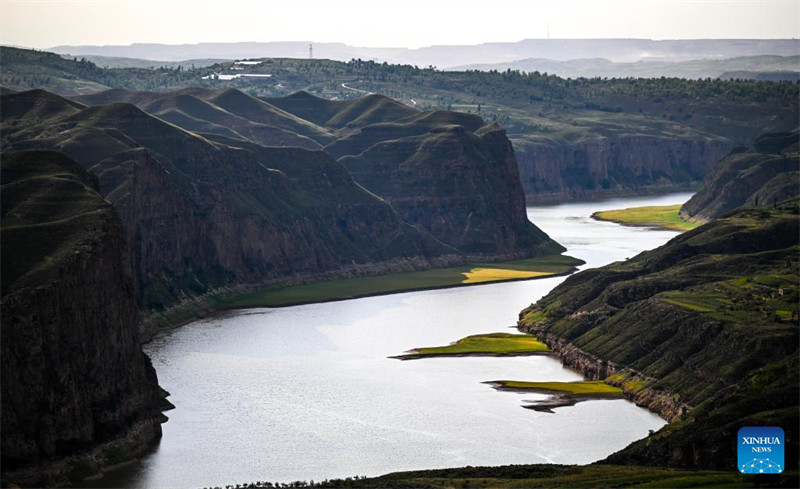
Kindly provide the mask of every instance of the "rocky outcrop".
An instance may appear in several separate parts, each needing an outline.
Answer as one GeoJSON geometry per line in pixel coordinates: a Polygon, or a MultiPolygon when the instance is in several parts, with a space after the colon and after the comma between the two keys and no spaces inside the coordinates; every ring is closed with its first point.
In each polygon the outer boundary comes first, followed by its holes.
{"type": "Polygon", "coordinates": [[[4,481],[47,486],[68,480],[74,467],[63,459],[88,452],[101,445],[118,446],[131,456],[142,450],[161,435],[160,395],[155,371],[140,347],[137,323],[137,308],[123,229],[114,210],[96,191],[96,179],[63,154],[49,151],[4,152],[2,166],[2,268],[2,342],[2,465],[4,481]]]}
{"type": "MultiPolygon", "coordinates": [[[[609,383],[623,389],[623,394],[638,405],[657,413],[666,420],[677,421],[683,418],[691,407],[682,402],[674,394],[647,388],[656,383],[656,379],[624,366],[589,353],[563,338],[547,332],[540,324],[521,324],[519,329],[523,332],[536,335],[537,339],[545,343],[564,364],[580,372],[590,380],[605,380],[609,383]]],[[[520,318],[536,309],[526,309],[520,314],[520,318]]]]}
{"type": "Polygon", "coordinates": [[[770,133],[760,136],[749,149],[739,148],[715,164],[706,177],[702,189],[683,205],[680,212],[684,219],[705,222],[728,213],[741,206],[750,207],[774,206],[779,202],[800,196],[800,133],[799,132],[770,133]]]}
{"type": "Polygon", "coordinates": [[[60,149],[99,176],[101,192],[118,210],[131,242],[133,264],[140,292],[140,304],[147,309],[158,309],[215,288],[234,285],[266,283],[295,274],[322,273],[352,264],[464,254],[403,221],[386,202],[356,184],[345,168],[324,152],[293,148],[265,147],[257,144],[220,137],[200,137],[154,118],[132,105],[121,103],[87,108],[69,117],[36,125],[6,136],[4,143],[13,148],[34,147],[60,149]]]}
{"type": "Polygon", "coordinates": [[[613,463],[657,464],[676,467],[722,469],[735,459],[735,444],[727,443],[739,428],[756,419],[762,424],[774,423],[787,431],[787,461],[797,465],[800,386],[796,381],[798,345],[797,273],[800,229],[797,201],[768,210],[746,210],[680,235],[663,246],[626,261],[575,274],[520,314],[519,329],[535,334],[552,348],[565,362],[593,379],[603,379],[620,386],[632,400],[661,414],[672,423],[654,435],[608,458],[613,463]]]}
{"type": "Polygon", "coordinates": [[[519,183],[514,152],[503,130],[497,125],[483,127],[474,133],[460,125],[449,125],[434,129],[420,136],[393,138],[374,144],[356,156],[345,156],[340,159],[356,181],[372,192],[387,200],[406,222],[424,229],[443,242],[467,253],[511,257],[527,256],[554,244],[546,235],[528,221],[525,212],[525,200],[519,183]]]}
{"type": "Polygon", "coordinates": [[[673,138],[643,135],[605,137],[574,143],[552,141],[537,143],[522,140],[514,142],[519,166],[520,180],[529,204],[594,198],[615,194],[646,193],[650,191],[685,188],[696,185],[702,181],[709,168],[733,147],[733,143],[725,139],[673,138]]]}

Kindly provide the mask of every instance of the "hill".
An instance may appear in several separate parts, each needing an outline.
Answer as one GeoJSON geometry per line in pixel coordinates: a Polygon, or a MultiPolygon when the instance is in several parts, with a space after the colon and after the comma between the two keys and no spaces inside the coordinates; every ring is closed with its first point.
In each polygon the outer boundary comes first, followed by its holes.
{"type": "MultiPolygon", "coordinates": [[[[405,221],[427,231],[446,244],[467,253],[515,257],[539,248],[544,242],[540,233],[529,225],[523,211],[524,206],[512,148],[503,144],[506,138],[503,132],[497,139],[482,134],[480,139],[462,139],[446,144],[428,144],[414,150],[414,171],[393,172],[395,192],[388,194],[375,184],[377,175],[366,171],[349,168],[356,181],[389,202],[405,221]],[[435,189],[419,182],[434,177],[448,184],[435,189]],[[497,155],[489,151],[490,139],[500,144],[497,155]],[[414,203],[413,211],[400,203],[401,198],[414,203]],[[452,158],[454,165],[440,165],[452,158]]],[[[345,157],[355,158],[381,142],[385,152],[390,140],[400,144],[403,138],[430,135],[429,143],[444,134],[441,130],[463,128],[469,132],[477,132],[485,123],[478,115],[443,111],[419,111],[383,96],[373,95],[347,101],[329,101],[301,92],[284,98],[257,100],[233,89],[219,92],[202,89],[187,89],[177,92],[158,93],[113,90],[79,98],[86,103],[131,102],[154,115],[168,119],[188,130],[199,127],[208,133],[269,145],[272,141],[247,131],[250,126],[257,124],[263,127],[281,117],[284,134],[297,127],[301,116],[311,117],[313,122],[303,121],[300,128],[319,141],[332,140],[323,150],[343,162],[345,157]],[[195,120],[218,121],[217,125],[209,127],[169,117],[178,105],[183,113],[196,115],[195,120]],[[231,115],[237,110],[242,117],[231,115]]],[[[296,146],[315,142],[296,135],[296,146]]],[[[215,140],[225,144],[242,146],[242,142],[215,140]]],[[[289,136],[281,135],[283,144],[295,142],[289,136]]]]}
{"type": "Polygon", "coordinates": [[[422,235],[400,222],[389,206],[354,183],[345,169],[324,153],[292,148],[267,148],[254,145],[244,149],[213,142],[162,121],[127,103],[92,106],[68,117],[47,121],[6,136],[7,148],[58,148],[99,176],[101,193],[118,209],[130,239],[143,307],[160,308],[186,294],[195,295],[226,284],[258,282],[294,273],[328,271],[354,261],[358,263],[411,256],[424,256],[455,252],[422,235]]]}
{"type": "Polygon", "coordinates": [[[267,102],[295,115],[319,125],[333,129],[354,128],[379,122],[384,123],[392,122],[417,115],[417,111],[403,104],[384,96],[374,94],[355,99],[338,101],[319,98],[304,91],[300,91],[285,97],[275,98],[264,98],[267,102]]]}
{"type": "Polygon", "coordinates": [[[680,213],[683,218],[703,222],[719,217],[739,207],[758,207],[773,206],[780,202],[800,196],[800,133],[796,130],[791,132],[765,134],[756,139],[751,148],[740,148],[721,160],[714,166],[705,179],[703,188],[682,206],[680,213]]]}
{"type": "Polygon", "coordinates": [[[786,461],[788,470],[797,470],[800,385],[798,374],[798,260],[800,224],[797,200],[770,209],[745,209],[685,233],[658,248],[622,262],[575,274],[520,314],[519,329],[534,333],[557,353],[566,365],[579,369],[588,376],[620,386],[636,402],[660,413],[672,422],[658,432],[608,457],[607,463],[729,470],[736,464],[736,433],[742,426],[782,426],[786,432],[786,461]]]}
{"type": "MultiPolygon", "coordinates": [[[[195,70],[145,69],[87,69],[89,63],[71,62],[58,57],[57,64],[37,51],[13,50],[19,61],[5,65],[0,82],[13,90],[52,86],[63,93],[74,94],[52,80],[81,76],[88,83],[131,90],[178,90],[192,86],[207,88],[237,88],[326,129],[338,132],[354,119],[348,116],[333,119],[339,111],[346,114],[349,100],[368,94],[385,95],[421,111],[436,110],[467,112],[503,126],[515,148],[523,189],[529,202],[546,202],[699,186],[709,168],[736,146],[751,144],[761,132],[793,131],[799,116],[797,84],[715,79],[688,80],[673,78],[640,79],[562,78],[537,72],[450,72],[357,60],[344,63],[322,59],[259,59],[260,64],[247,67],[247,73],[272,75],[268,78],[203,79],[214,72],[234,76],[243,72],[233,61],[195,70]],[[329,101],[322,103],[299,96],[278,100],[301,90],[329,101]],[[46,67],[52,78],[31,76],[46,67]]],[[[194,120],[180,113],[163,116],[198,131],[207,130],[230,137],[235,135],[194,120]]],[[[386,104],[383,123],[407,111],[397,104],[386,104]]],[[[698,41],[695,45],[701,51],[706,44],[698,41]]]]}
{"type": "Polygon", "coordinates": [[[98,466],[115,464],[124,460],[109,460],[111,448],[132,458],[143,451],[161,435],[161,397],[154,369],[140,348],[136,305],[125,234],[116,213],[97,191],[97,179],[61,152],[39,151],[2,152],[2,319],[0,329],[2,352],[2,452],[3,486],[10,482],[34,486],[53,486],[83,478],[82,470],[96,471],[98,466]]]}
{"type": "Polygon", "coordinates": [[[249,140],[265,146],[293,146],[319,150],[322,145],[333,140],[333,136],[326,130],[236,90],[229,90],[224,94],[216,91],[200,89],[186,89],[174,92],[135,92],[115,89],[75,98],[85,103],[92,105],[122,102],[134,104],[149,113],[190,131],[224,136],[236,139],[249,140]]]}
{"type": "MultiPolygon", "coordinates": [[[[422,227],[444,242],[469,253],[486,254],[498,249],[519,250],[548,246],[544,233],[529,224],[524,211],[524,198],[519,186],[513,149],[499,126],[486,126],[474,132],[461,125],[446,125],[415,136],[399,137],[397,133],[409,133],[402,129],[391,131],[392,136],[339,160],[361,185],[387,200],[408,223],[422,227]]],[[[362,133],[378,125],[363,128],[362,133]]],[[[396,124],[404,129],[408,125],[396,124]]]]}
{"type": "Polygon", "coordinates": [[[786,56],[760,55],[736,57],[721,59],[695,59],[675,61],[641,60],[629,63],[616,63],[602,58],[576,59],[561,61],[538,58],[521,59],[509,62],[462,66],[454,68],[459,71],[476,70],[487,71],[494,70],[498,71],[515,70],[530,72],[550,73],[565,78],[629,78],[658,78],[662,77],[694,79],[713,78],[742,78],[734,73],[751,73],[754,79],[762,73],[780,72],[793,73],[800,72],[800,56],[786,56]]]}
{"type": "MultiPolygon", "coordinates": [[[[346,168],[325,152],[288,147],[267,147],[246,139],[198,135],[161,120],[126,102],[89,106],[66,114],[55,110],[49,118],[27,122],[25,116],[3,135],[3,150],[40,148],[61,150],[99,177],[100,190],[120,215],[129,238],[140,303],[145,310],[159,310],[177,303],[181,298],[199,296],[224,286],[277,284],[300,275],[311,278],[323,273],[344,273],[352,268],[374,272],[462,263],[471,255],[489,259],[525,257],[559,248],[531,224],[517,222],[524,213],[524,200],[513,170],[498,177],[505,186],[464,189],[460,199],[489,202],[516,217],[475,215],[465,228],[461,210],[437,214],[442,221],[463,230],[460,242],[410,219],[354,181],[346,168]],[[480,248],[465,246],[488,232],[506,236],[480,248]],[[515,226],[506,225],[507,219],[517,219],[515,226]]],[[[194,113],[208,117],[239,117],[254,124],[281,119],[285,127],[306,129],[316,137],[335,137],[324,129],[240,92],[195,90],[169,94],[118,91],[98,94],[87,101],[129,100],[155,109],[193,103],[194,113]]],[[[422,189],[406,188],[421,201],[416,212],[429,217],[438,211],[435,200],[422,189]]],[[[2,105],[18,106],[18,99],[54,97],[42,91],[4,95],[2,105]]],[[[439,171],[439,176],[460,183],[467,177],[456,167],[439,171]]],[[[439,155],[435,155],[422,166],[437,168],[439,155]]],[[[375,115],[372,105],[361,102],[363,113],[375,115]]],[[[486,158],[465,161],[466,166],[486,164],[486,158]]],[[[505,156],[506,168],[512,170],[514,161],[505,156]]],[[[387,102],[372,98],[379,107],[387,102]]]]}

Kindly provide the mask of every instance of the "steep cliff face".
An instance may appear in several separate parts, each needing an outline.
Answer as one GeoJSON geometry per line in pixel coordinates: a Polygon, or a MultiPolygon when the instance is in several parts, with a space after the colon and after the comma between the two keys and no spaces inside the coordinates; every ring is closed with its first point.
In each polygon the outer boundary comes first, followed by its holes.
{"type": "Polygon", "coordinates": [[[733,147],[733,143],[723,139],[684,139],[639,135],[606,137],[572,144],[562,142],[536,143],[522,140],[515,143],[521,183],[528,203],[545,203],[575,199],[594,198],[616,192],[643,192],[671,187],[677,188],[695,185],[702,181],[709,168],[733,147]]]}
{"type": "Polygon", "coordinates": [[[800,231],[797,201],[768,211],[747,210],[683,234],[663,246],[628,260],[574,275],[520,315],[520,328],[541,337],[570,365],[583,370],[588,376],[620,385],[633,400],[662,414],[673,423],[654,435],[608,458],[613,462],[721,469],[735,463],[735,431],[757,419],[759,424],[774,423],[787,431],[787,461],[797,467],[800,387],[797,383],[798,321],[798,238],[800,231]]]}
{"type": "Polygon", "coordinates": [[[96,192],[96,179],[63,154],[49,151],[4,152],[2,164],[2,323],[2,464],[4,475],[28,468],[27,475],[18,475],[9,480],[29,484],[52,484],[63,479],[70,466],[51,470],[46,467],[62,458],[91,450],[99,445],[133,435],[124,448],[133,455],[161,434],[159,405],[160,399],[155,371],[140,348],[137,324],[137,308],[126,248],[124,231],[112,207],[96,192]]]}
{"type": "Polygon", "coordinates": [[[355,183],[345,168],[326,153],[298,148],[265,147],[251,142],[215,136],[202,137],[166,123],[127,103],[89,107],[69,116],[46,121],[8,134],[3,141],[10,148],[49,148],[61,150],[100,177],[100,191],[118,209],[130,240],[142,306],[157,309],[220,286],[235,284],[258,284],[299,273],[321,273],[345,266],[390,260],[438,257],[461,252],[406,224],[387,203],[355,183]]]}
{"type": "Polygon", "coordinates": [[[800,133],[795,131],[783,133],[770,133],[760,136],[749,149],[736,151],[717,162],[705,178],[703,188],[688,201],[681,209],[682,218],[707,221],[725,214],[741,206],[754,207],[772,206],[785,200],[798,197],[800,193],[800,133]]]}
{"type": "Polygon", "coordinates": [[[525,256],[554,244],[547,236],[527,220],[523,195],[518,180],[513,149],[500,126],[488,126],[473,133],[458,124],[435,129],[422,135],[379,142],[356,156],[344,156],[340,160],[360,184],[388,201],[407,222],[424,228],[440,240],[467,253],[515,256],[525,256]]]}

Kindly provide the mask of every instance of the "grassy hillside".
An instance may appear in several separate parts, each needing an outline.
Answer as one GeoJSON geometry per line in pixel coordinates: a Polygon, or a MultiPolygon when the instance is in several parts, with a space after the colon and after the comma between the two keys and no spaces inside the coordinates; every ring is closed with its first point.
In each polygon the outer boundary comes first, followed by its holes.
{"type": "Polygon", "coordinates": [[[356,127],[381,122],[390,122],[416,115],[417,111],[401,103],[387,97],[378,95],[369,95],[365,97],[349,100],[329,100],[312,95],[304,91],[299,91],[288,96],[264,99],[270,103],[302,118],[323,126],[338,129],[346,127],[356,127]]]}
{"type": "Polygon", "coordinates": [[[756,139],[750,149],[740,148],[717,163],[706,177],[703,188],[682,206],[680,213],[683,218],[703,222],[728,213],[741,206],[754,207],[774,206],[779,202],[800,196],[800,133],[796,130],[791,132],[765,134],[756,139]]]}
{"type": "Polygon", "coordinates": [[[45,283],[55,278],[64,261],[70,259],[75,248],[89,239],[93,229],[102,229],[113,216],[113,209],[97,192],[97,179],[74,161],[62,153],[53,151],[4,152],[2,172],[2,218],[3,226],[2,281],[2,294],[6,295],[10,289],[45,283]]]}
{"type": "Polygon", "coordinates": [[[213,134],[256,143],[266,146],[291,146],[318,149],[333,140],[333,136],[325,129],[298,118],[278,108],[234,90],[224,92],[192,88],[171,92],[137,92],[115,89],[75,98],[90,105],[94,105],[125,102],[134,104],[149,113],[190,131],[207,134],[213,134]]]}
{"type": "Polygon", "coordinates": [[[746,210],[682,234],[665,245],[629,260],[574,275],[521,314],[520,327],[544,340],[569,365],[579,365],[589,376],[621,386],[636,402],[657,410],[673,423],[651,436],[608,458],[611,463],[652,464],[690,468],[728,468],[735,462],[735,438],[738,427],[763,424],[781,426],[787,431],[787,465],[797,468],[800,388],[798,381],[798,294],[800,287],[798,264],[799,208],[796,200],[773,209],[746,210]]]}

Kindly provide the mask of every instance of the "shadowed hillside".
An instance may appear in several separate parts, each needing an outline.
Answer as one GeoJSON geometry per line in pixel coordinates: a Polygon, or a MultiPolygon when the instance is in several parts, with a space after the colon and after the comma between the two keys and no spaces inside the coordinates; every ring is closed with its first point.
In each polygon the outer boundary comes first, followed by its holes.
{"type": "Polygon", "coordinates": [[[792,132],[765,134],[756,139],[749,149],[740,148],[718,162],[705,179],[703,188],[688,201],[681,209],[682,217],[703,222],[723,215],[741,206],[752,207],[773,206],[779,202],[800,196],[800,133],[796,130],[792,132]]]}
{"type": "Polygon", "coordinates": [[[7,136],[6,145],[18,148],[49,148],[62,150],[99,176],[101,192],[117,207],[129,235],[143,306],[160,308],[184,294],[198,294],[231,283],[254,283],[295,273],[331,270],[346,264],[459,253],[404,224],[387,204],[354,183],[345,169],[326,154],[295,148],[268,148],[256,145],[239,148],[216,143],[155,118],[132,105],[123,103],[89,107],[73,115],[38,124],[7,136]]]}
{"type": "Polygon", "coordinates": [[[382,95],[373,94],[356,99],[339,101],[323,99],[312,95],[304,91],[300,91],[282,98],[265,98],[267,102],[295,115],[318,125],[335,129],[354,128],[380,122],[390,122],[416,115],[417,111],[403,104],[382,95]]]}
{"type": "Polygon", "coordinates": [[[8,474],[20,469],[11,479],[17,483],[38,486],[51,486],[84,477],[76,472],[79,465],[94,473],[99,465],[109,465],[123,460],[108,460],[105,454],[91,451],[114,446],[119,453],[135,456],[161,435],[161,400],[155,372],[140,348],[135,295],[124,231],[113,208],[97,191],[97,178],[62,153],[50,151],[2,152],[2,322],[2,451],[3,485],[8,474]],[[88,456],[88,462],[75,458],[64,464],[63,457],[76,455],[88,456]]]}
{"type": "Polygon", "coordinates": [[[273,106],[235,90],[221,92],[192,88],[168,93],[144,92],[131,92],[123,90],[111,90],[77,98],[83,102],[94,105],[124,102],[134,104],[145,111],[193,132],[207,133],[251,141],[267,146],[293,146],[318,149],[334,139],[326,130],[273,106]]]}
{"type": "Polygon", "coordinates": [[[772,209],[746,209],[678,236],[665,245],[623,262],[575,274],[520,314],[520,329],[535,334],[552,348],[567,365],[577,368],[593,379],[602,379],[622,387],[633,400],[658,412],[672,422],[657,433],[609,457],[607,462],[691,468],[730,470],[736,459],[736,433],[742,426],[781,426],[786,432],[786,468],[796,470],[798,461],[800,382],[798,376],[798,264],[800,225],[797,200],[772,209]]]}
{"type": "MultiPolygon", "coordinates": [[[[524,209],[524,198],[519,186],[513,149],[499,126],[487,126],[473,133],[461,125],[447,125],[418,136],[393,138],[373,145],[356,156],[345,156],[340,160],[360,184],[388,201],[406,221],[422,227],[444,242],[471,253],[490,253],[496,249],[515,250],[529,249],[546,243],[544,234],[528,222],[524,209]]],[[[394,133],[404,133],[402,126],[394,133]]],[[[368,126],[364,131],[376,126],[368,126]]]]}
{"type": "MultiPolygon", "coordinates": [[[[447,167],[440,164],[449,155],[433,151],[416,167],[458,184],[447,197],[465,202],[465,207],[444,212],[431,188],[415,188],[411,182],[403,182],[407,197],[416,196],[420,203],[413,218],[355,182],[346,168],[325,152],[299,148],[264,146],[240,133],[201,136],[151,115],[129,102],[158,111],[179,107],[233,130],[280,119],[284,127],[308,129],[312,135],[330,137],[328,131],[235,90],[218,92],[197,89],[167,94],[115,91],[84,98],[86,102],[124,100],[85,108],[43,91],[3,95],[2,103],[11,107],[44,105],[30,100],[60,100],[56,110],[42,111],[17,110],[22,115],[3,119],[3,147],[10,149],[42,148],[63,151],[99,178],[101,192],[116,208],[128,233],[141,306],[158,310],[187,297],[201,295],[220,287],[248,284],[272,284],[299,274],[312,275],[366,266],[368,273],[462,263],[472,254],[483,258],[522,257],[555,250],[557,246],[527,221],[507,138],[476,136],[457,141],[453,151],[477,145],[458,166],[447,167]],[[435,215],[458,233],[458,237],[425,224],[435,215]],[[484,172],[483,186],[464,186],[476,173],[464,173],[465,166],[484,172]],[[243,124],[225,124],[235,119],[243,124]]],[[[433,115],[415,112],[412,123],[432,118],[422,125],[430,131],[440,123],[433,115]]],[[[365,113],[372,114],[387,101],[374,97],[360,103],[365,113]]],[[[455,114],[453,120],[468,119],[471,129],[480,125],[480,118],[455,114]]]]}

